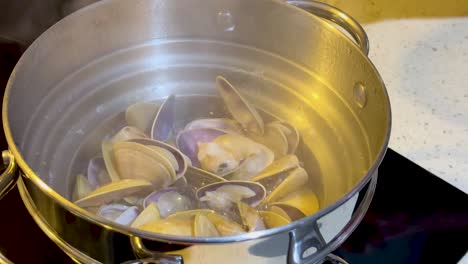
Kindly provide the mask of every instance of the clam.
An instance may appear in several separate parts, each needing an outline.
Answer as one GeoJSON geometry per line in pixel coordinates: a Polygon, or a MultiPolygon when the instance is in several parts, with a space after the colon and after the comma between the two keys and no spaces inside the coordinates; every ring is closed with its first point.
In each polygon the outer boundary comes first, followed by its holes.
{"type": "Polygon", "coordinates": [[[87,171],[87,178],[89,182],[89,183],[93,190],[98,188],[111,182],[111,179],[106,170],[106,168],[104,160],[101,156],[96,156],[89,161],[87,171]]]}
{"type": "Polygon", "coordinates": [[[303,188],[291,193],[275,202],[271,203],[272,208],[274,206],[283,210],[287,214],[289,215],[292,220],[296,220],[316,213],[319,209],[319,205],[318,200],[316,196],[313,191],[307,188],[303,188]]]}
{"type": "Polygon", "coordinates": [[[209,172],[199,169],[195,167],[188,167],[187,172],[184,177],[186,180],[188,185],[189,185],[196,190],[206,185],[218,182],[223,182],[227,181],[227,180],[223,178],[209,172]]]}
{"type": "Polygon", "coordinates": [[[253,139],[253,140],[269,148],[274,153],[275,159],[279,159],[288,153],[288,140],[283,132],[279,127],[275,125],[267,124],[263,135],[258,135],[252,134],[248,136],[253,139]]]}
{"type": "Polygon", "coordinates": [[[294,155],[287,155],[277,160],[276,160],[262,171],[250,180],[252,181],[259,182],[265,184],[270,179],[268,178],[288,171],[295,168],[299,167],[299,162],[298,158],[294,155]]]}
{"type": "Polygon", "coordinates": [[[129,106],[126,110],[125,115],[126,123],[130,126],[136,127],[140,130],[149,135],[151,131],[151,127],[153,123],[159,108],[160,104],[153,102],[138,102],[129,106]]]}
{"type": "Polygon", "coordinates": [[[243,202],[238,202],[237,205],[238,212],[242,222],[247,231],[254,231],[266,229],[260,215],[259,214],[257,210],[251,207],[245,203],[243,202]]]}
{"type": "Polygon", "coordinates": [[[101,206],[97,214],[98,215],[114,222],[119,223],[117,224],[127,225],[133,222],[140,212],[140,210],[135,206],[131,206],[131,207],[119,204],[111,204],[107,205],[101,206]]]}
{"type": "Polygon", "coordinates": [[[226,118],[211,118],[207,119],[200,119],[192,121],[185,126],[184,130],[200,129],[207,128],[215,129],[231,133],[243,134],[243,131],[239,124],[234,120],[226,118]]]}
{"type": "Polygon", "coordinates": [[[272,163],[274,159],[274,153],[266,147],[244,136],[215,129],[209,128],[185,130],[177,136],[176,143],[180,151],[186,155],[191,159],[193,165],[220,176],[225,176],[233,173],[232,179],[247,179],[256,174],[272,163]]]}
{"type": "MultiPolygon", "coordinates": [[[[308,174],[303,168],[299,167],[294,169],[287,173],[286,177],[281,180],[278,178],[277,180],[278,184],[271,189],[267,187],[266,188],[271,191],[264,200],[262,204],[266,204],[277,201],[282,198],[291,193],[300,189],[305,186],[308,181],[308,174]]],[[[272,176],[271,178],[276,177],[272,176]]]]}
{"type": "Polygon", "coordinates": [[[151,130],[151,138],[160,141],[168,141],[171,137],[174,125],[175,119],[175,95],[170,95],[162,104],[157,112],[156,116],[153,122],[151,130]]]}
{"type": "Polygon", "coordinates": [[[143,206],[146,207],[153,203],[155,203],[159,209],[160,215],[163,219],[170,215],[177,212],[189,210],[193,207],[191,200],[186,196],[181,194],[174,188],[170,188],[160,191],[156,191],[152,193],[145,198],[143,202],[143,206]]]}
{"type": "Polygon", "coordinates": [[[112,221],[115,219],[125,211],[129,208],[129,206],[121,204],[108,204],[100,207],[96,214],[104,218],[112,221]]]}
{"type": "Polygon", "coordinates": [[[120,177],[115,167],[115,162],[113,156],[113,152],[112,145],[113,144],[108,141],[103,141],[101,146],[103,158],[104,159],[105,165],[108,175],[113,183],[120,180],[120,177]]]}
{"type": "Polygon", "coordinates": [[[194,215],[201,214],[205,215],[214,214],[215,212],[215,211],[208,209],[195,209],[193,210],[189,210],[185,211],[177,212],[168,216],[168,218],[186,219],[190,219],[194,217],[196,216],[194,215]]]}
{"type": "Polygon", "coordinates": [[[259,211],[260,216],[263,218],[263,222],[264,222],[267,228],[273,228],[285,225],[290,223],[290,221],[282,216],[276,213],[269,211],[259,211]]]}
{"type": "Polygon", "coordinates": [[[254,207],[261,203],[265,197],[266,191],[262,185],[257,183],[246,181],[228,181],[224,182],[220,182],[207,185],[199,189],[196,193],[198,200],[207,204],[210,208],[221,211],[227,210],[232,207],[232,205],[240,201],[244,202],[253,207],[254,207]]]}
{"type": "Polygon", "coordinates": [[[199,146],[200,143],[212,142],[218,137],[225,134],[225,132],[216,129],[208,128],[202,128],[200,129],[183,130],[179,133],[176,139],[176,144],[178,149],[191,160],[192,165],[196,167],[200,167],[200,163],[197,157],[198,156],[199,146]]]}
{"type": "Polygon", "coordinates": [[[198,237],[213,237],[220,236],[220,234],[217,229],[215,225],[211,222],[207,216],[203,214],[196,214],[194,220],[194,235],[198,237]]]}
{"type": "Polygon", "coordinates": [[[112,152],[115,169],[121,179],[142,179],[150,182],[154,185],[156,189],[162,189],[170,185],[176,179],[175,169],[173,168],[171,163],[164,155],[157,151],[144,145],[133,142],[127,142],[118,142],[112,146],[112,152]]]}
{"type": "Polygon", "coordinates": [[[225,78],[221,76],[216,76],[216,86],[228,110],[236,121],[240,123],[243,128],[248,131],[258,135],[263,135],[264,131],[264,124],[262,119],[254,107],[249,104],[234,87],[233,85],[228,82],[225,78]]]}
{"type": "Polygon", "coordinates": [[[210,214],[206,214],[206,216],[215,226],[219,233],[223,236],[242,234],[246,232],[242,227],[242,226],[235,222],[227,218],[216,213],[208,213],[210,214]]]}
{"type": "Polygon", "coordinates": [[[157,221],[152,221],[138,226],[138,229],[163,234],[173,235],[186,236],[194,236],[193,229],[193,217],[191,218],[170,218],[164,219],[157,221]]]}
{"type": "Polygon", "coordinates": [[[286,138],[288,143],[288,149],[287,153],[290,154],[294,154],[296,151],[299,144],[300,138],[299,132],[298,131],[294,126],[287,122],[283,121],[274,121],[269,124],[269,126],[271,126],[276,127],[280,129],[286,138]]]}
{"type": "Polygon", "coordinates": [[[257,174],[271,164],[274,159],[274,155],[272,151],[266,147],[246,137],[235,134],[225,134],[216,138],[213,142],[205,144],[199,144],[199,158],[203,157],[202,166],[205,164],[205,168],[211,171],[220,170],[224,172],[224,174],[231,174],[229,177],[234,180],[246,180],[257,174]],[[238,168],[223,169],[223,165],[227,163],[222,161],[223,157],[216,151],[221,148],[225,153],[229,153],[233,158],[233,162],[236,161],[239,163],[238,168]],[[200,152],[206,154],[201,156],[200,152]]]}
{"type": "Polygon", "coordinates": [[[144,224],[160,220],[161,218],[159,210],[155,203],[151,203],[139,214],[131,224],[131,227],[138,227],[144,224]]]}
{"type": "Polygon", "coordinates": [[[269,209],[269,211],[273,212],[274,213],[278,214],[283,217],[289,221],[293,221],[292,220],[288,213],[283,209],[282,208],[275,205],[271,205],[269,209]]]}
{"type": "Polygon", "coordinates": [[[127,180],[122,180],[105,185],[93,191],[84,197],[76,201],[75,200],[75,204],[82,207],[87,207],[100,206],[107,203],[132,195],[136,193],[143,193],[148,191],[153,185],[149,182],[144,180],[136,179],[125,179],[127,180]]]}
{"type": "Polygon", "coordinates": [[[125,126],[110,139],[110,142],[113,144],[118,142],[125,141],[138,138],[146,138],[147,136],[141,131],[138,128],[129,126],[125,126]]]}
{"type": "Polygon", "coordinates": [[[180,178],[184,175],[186,171],[188,166],[186,157],[184,157],[184,154],[174,147],[166,143],[159,141],[147,139],[135,139],[129,141],[133,142],[138,143],[152,148],[158,152],[166,158],[171,164],[171,165],[175,170],[176,178],[180,178]]]}
{"type": "Polygon", "coordinates": [[[86,177],[83,175],[79,174],[76,178],[75,187],[73,192],[72,199],[75,201],[81,199],[91,193],[93,189],[90,184],[86,177]]]}

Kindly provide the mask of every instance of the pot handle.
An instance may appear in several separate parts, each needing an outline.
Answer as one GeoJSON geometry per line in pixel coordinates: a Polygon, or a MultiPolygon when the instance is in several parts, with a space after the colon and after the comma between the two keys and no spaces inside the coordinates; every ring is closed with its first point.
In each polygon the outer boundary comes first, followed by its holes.
{"type": "Polygon", "coordinates": [[[19,175],[17,172],[17,167],[14,156],[13,155],[9,150],[5,150],[3,151],[2,152],[2,157],[4,169],[3,173],[0,176],[0,199],[8,193],[15,185],[19,175]]]}
{"type": "Polygon", "coordinates": [[[328,4],[309,0],[310,1],[286,1],[287,3],[295,6],[305,10],[313,14],[331,22],[338,25],[347,31],[353,38],[357,45],[366,56],[368,55],[369,51],[369,41],[366,33],[360,24],[353,18],[341,10],[328,4]]]}
{"type": "Polygon", "coordinates": [[[130,242],[135,255],[140,259],[127,261],[120,264],[183,264],[183,260],[182,256],[177,255],[173,254],[169,254],[153,251],[147,248],[144,244],[141,238],[134,236],[130,237],[130,242]]]}

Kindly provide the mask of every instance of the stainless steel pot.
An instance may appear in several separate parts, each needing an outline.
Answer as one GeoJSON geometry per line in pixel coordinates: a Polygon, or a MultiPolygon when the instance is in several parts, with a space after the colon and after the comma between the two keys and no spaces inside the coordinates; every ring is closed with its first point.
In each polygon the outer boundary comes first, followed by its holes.
{"type": "MultiPolygon", "coordinates": [[[[365,33],[357,23],[340,11],[330,6],[309,1],[284,2],[272,0],[134,0],[105,0],[76,12],[57,23],[38,38],[26,51],[13,71],[6,90],[3,105],[3,123],[10,150],[2,153],[8,168],[0,178],[0,189],[11,188],[17,161],[22,178],[18,186],[23,199],[34,218],[47,234],[77,261],[110,263],[130,261],[136,258],[149,258],[156,263],[273,263],[314,263],[320,261],[346,238],[358,224],[370,203],[377,179],[377,170],[387,147],[391,124],[389,100],[383,83],[377,71],[367,57],[368,45],[365,33]],[[76,206],[68,200],[78,165],[96,149],[96,140],[122,122],[121,111],[136,101],[160,99],[173,92],[179,96],[213,94],[213,79],[218,74],[227,75],[256,106],[290,121],[301,130],[306,168],[317,176],[310,183],[319,197],[321,209],[318,213],[282,227],[230,237],[210,238],[184,238],[135,230],[95,216],[76,206]],[[328,21],[338,23],[357,41],[356,45],[328,21]],[[364,199],[356,200],[359,192],[365,192],[364,199]],[[330,21],[308,13],[304,9],[330,21]]],[[[187,103],[180,106],[181,112],[194,110],[194,106],[187,103]]],[[[195,107],[209,107],[207,101],[195,107]]]]}

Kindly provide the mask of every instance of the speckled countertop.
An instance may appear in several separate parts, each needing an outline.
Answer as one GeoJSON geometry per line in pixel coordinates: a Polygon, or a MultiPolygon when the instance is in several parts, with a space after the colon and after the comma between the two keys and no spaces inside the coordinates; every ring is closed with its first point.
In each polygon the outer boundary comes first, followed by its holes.
{"type": "Polygon", "coordinates": [[[386,84],[390,97],[392,108],[393,123],[390,147],[468,194],[468,16],[457,18],[417,19],[388,20],[364,25],[371,43],[371,51],[369,56],[381,74],[386,84]]]}

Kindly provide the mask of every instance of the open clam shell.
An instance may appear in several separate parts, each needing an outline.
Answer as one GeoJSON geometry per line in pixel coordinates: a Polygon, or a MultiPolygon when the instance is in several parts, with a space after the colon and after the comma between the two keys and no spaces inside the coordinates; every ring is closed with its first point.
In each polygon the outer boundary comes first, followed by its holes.
{"type": "Polygon", "coordinates": [[[289,123],[284,121],[275,121],[271,123],[268,125],[273,126],[278,128],[282,131],[286,138],[288,143],[288,149],[287,153],[290,154],[294,154],[296,151],[298,147],[300,140],[300,135],[296,127],[295,127],[289,123]]]}
{"type": "Polygon", "coordinates": [[[243,134],[243,131],[239,124],[234,120],[226,118],[211,118],[207,119],[199,119],[192,121],[186,125],[184,129],[187,130],[210,128],[219,130],[231,133],[243,134]]]}
{"type": "Polygon", "coordinates": [[[165,218],[170,215],[177,212],[189,210],[193,208],[192,201],[186,196],[181,194],[174,188],[170,188],[160,191],[156,191],[150,194],[145,198],[143,202],[143,206],[146,207],[153,203],[155,203],[158,207],[161,217],[165,218]]]}
{"type": "Polygon", "coordinates": [[[265,227],[260,215],[257,210],[251,207],[245,203],[243,202],[238,202],[237,205],[238,212],[241,219],[242,223],[246,229],[250,232],[251,231],[263,230],[265,227]]]}
{"type": "Polygon", "coordinates": [[[216,209],[221,211],[231,207],[234,204],[240,201],[244,202],[250,206],[255,207],[263,201],[266,195],[266,189],[260,184],[248,181],[227,181],[225,182],[220,182],[211,184],[204,186],[197,191],[196,194],[197,199],[203,202],[206,202],[210,208],[216,209]]]}
{"type": "Polygon", "coordinates": [[[147,138],[146,134],[142,131],[135,127],[127,126],[125,126],[110,139],[110,142],[113,144],[118,143],[116,142],[127,141],[132,139],[143,138],[147,138]]]}
{"type": "Polygon", "coordinates": [[[274,153],[275,159],[279,159],[288,153],[289,144],[288,146],[288,140],[283,132],[279,126],[268,124],[265,127],[264,135],[259,135],[251,134],[248,136],[255,141],[269,148],[274,153]]]}
{"type": "Polygon", "coordinates": [[[157,221],[161,219],[160,213],[158,208],[155,203],[151,203],[139,214],[131,224],[131,227],[138,227],[144,224],[157,221]]]}
{"type": "Polygon", "coordinates": [[[152,221],[141,225],[136,228],[146,231],[148,231],[163,234],[175,235],[184,236],[194,236],[193,229],[193,217],[191,218],[182,219],[178,218],[172,218],[162,219],[158,221],[152,221]]]}
{"type": "Polygon", "coordinates": [[[176,148],[170,145],[163,142],[149,139],[135,139],[130,141],[137,143],[147,146],[154,146],[160,148],[169,152],[170,154],[169,156],[167,152],[163,152],[159,148],[159,150],[164,157],[170,161],[172,166],[175,170],[176,176],[178,178],[182,177],[186,172],[188,166],[187,161],[183,153],[176,148]]]}
{"type": "Polygon", "coordinates": [[[142,131],[146,134],[151,135],[151,128],[159,108],[160,108],[160,104],[153,102],[138,102],[129,106],[126,110],[125,115],[126,123],[130,126],[135,127],[142,131]]]}
{"type": "Polygon", "coordinates": [[[315,213],[319,210],[319,205],[318,200],[316,196],[313,191],[307,188],[302,188],[282,198],[276,202],[271,203],[271,206],[275,206],[280,208],[286,212],[290,217],[291,219],[296,220],[301,218],[307,216],[311,215],[315,213]]]}
{"type": "Polygon", "coordinates": [[[206,215],[206,216],[215,226],[219,233],[223,236],[227,236],[241,234],[246,233],[246,232],[242,227],[242,226],[235,222],[227,218],[216,213],[211,213],[206,215]]]}
{"type": "MultiPolygon", "coordinates": [[[[289,221],[293,221],[291,217],[289,215],[284,209],[280,207],[275,205],[271,205],[269,209],[269,211],[273,212],[277,214],[278,214],[283,217],[289,221]]],[[[294,220],[297,220],[299,218],[294,218],[294,220]]]]}
{"type": "Polygon", "coordinates": [[[120,204],[108,204],[100,207],[96,214],[104,218],[112,221],[118,217],[129,208],[131,207],[126,205],[120,204]]]}
{"type": "Polygon", "coordinates": [[[285,225],[290,223],[290,221],[282,216],[276,213],[269,211],[259,211],[259,213],[263,220],[267,228],[274,228],[285,225]]]}
{"type": "Polygon", "coordinates": [[[172,166],[169,160],[157,151],[144,145],[138,143],[125,141],[126,142],[118,142],[112,146],[112,151],[115,168],[121,179],[142,179],[150,182],[154,185],[156,189],[161,189],[170,185],[176,178],[175,170],[172,166]]]}
{"type": "Polygon", "coordinates": [[[72,197],[73,202],[74,201],[76,201],[85,197],[90,193],[94,190],[93,189],[87,178],[84,175],[80,174],[76,176],[76,178],[75,185],[72,197]]]}
{"type": "Polygon", "coordinates": [[[266,204],[277,201],[282,198],[304,187],[308,180],[308,174],[303,168],[299,167],[300,168],[296,168],[289,172],[285,179],[278,185],[274,188],[264,200],[262,204],[266,204]]]}
{"type": "Polygon", "coordinates": [[[93,190],[98,188],[111,182],[111,179],[106,170],[106,168],[104,160],[101,156],[98,156],[91,159],[88,164],[87,173],[87,178],[91,187],[93,190]]]}
{"type": "Polygon", "coordinates": [[[150,182],[144,180],[138,179],[125,179],[117,182],[113,182],[97,189],[87,195],[79,200],[75,201],[75,204],[82,207],[89,207],[100,206],[107,203],[132,195],[136,193],[147,193],[152,186],[150,182]]]}
{"type": "Polygon", "coordinates": [[[266,147],[248,138],[241,135],[227,133],[218,137],[212,142],[232,155],[234,159],[239,161],[240,165],[229,174],[228,177],[233,180],[247,180],[254,176],[271,164],[274,160],[274,153],[266,147]]]}
{"type": "Polygon", "coordinates": [[[195,167],[188,167],[187,172],[185,175],[185,179],[187,180],[188,185],[192,186],[195,190],[197,190],[204,186],[214,183],[227,181],[227,180],[223,178],[209,172],[199,169],[195,167]]]}
{"type": "Polygon", "coordinates": [[[178,149],[191,160],[192,165],[196,167],[200,167],[200,163],[198,159],[198,155],[199,149],[198,150],[199,143],[205,143],[214,141],[218,137],[225,134],[226,132],[220,130],[209,128],[202,128],[200,129],[183,130],[179,133],[176,139],[176,144],[178,149]]]}
{"type": "Polygon", "coordinates": [[[153,123],[151,131],[151,138],[156,140],[163,141],[168,141],[171,137],[174,126],[175,120],[175,95],[170,95],[162,104],[157,113],[153,123]]]}
{"type": "Polygon", "coordinates": [[[293,169],[299,167],[299,162],[298,158],[294,155],[287,155],[277,160],[276,160],[262,171],[250,180],[253,181],[258,182],[264,185],[267,185],[266,182],[269,181],[269,177],[273,177],[293,169]]]}
{"type": "Polygon", "coordinates": [[[241,95],[233,85],[228,82],[225,78],[221,76],[216,76],[216,86],[228,110],[236,121],[238,121],[244,129],[258,135],[263,135],[264,131],[264,124],[262,119],[254,107],[249,104],[241,95]]]}
{"type": "Polygon", "coordinates": [[[194,236],[201,237],[215,237],[220,236],[220,234],[217,229],[215,225],[211,222],[207,216],[203,214],[196,214],[194,218],[194,236]]]}

